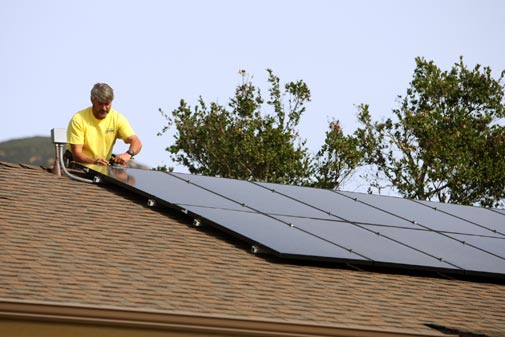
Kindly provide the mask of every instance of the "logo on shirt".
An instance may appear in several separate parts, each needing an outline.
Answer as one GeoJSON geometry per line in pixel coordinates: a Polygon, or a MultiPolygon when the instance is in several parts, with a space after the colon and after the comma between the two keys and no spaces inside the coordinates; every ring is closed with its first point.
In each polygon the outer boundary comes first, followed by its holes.
{"type": "Polygon", "coordinates": [[[114,133],[114,129],[113,128],[110,128],[106,129],[105,133],[107,134],[110,133],[114,133]]]}

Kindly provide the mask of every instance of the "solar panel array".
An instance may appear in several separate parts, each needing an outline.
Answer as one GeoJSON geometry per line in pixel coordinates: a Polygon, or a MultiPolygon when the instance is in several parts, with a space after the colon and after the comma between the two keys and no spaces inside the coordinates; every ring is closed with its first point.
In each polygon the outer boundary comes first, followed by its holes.
{"type": "Polygon", "coordinates": [[[89,171],[96,176],[124,187],[168,207],[183,211],[197,219],[234,235],[265,251],[280,257],[341,262],[356,264],[378,265],[459,273],[505,277],[505,214],[502,210],[411,200],[393,197],[258,182],[129,168],[121,169],[91,165],[89,171]]]}

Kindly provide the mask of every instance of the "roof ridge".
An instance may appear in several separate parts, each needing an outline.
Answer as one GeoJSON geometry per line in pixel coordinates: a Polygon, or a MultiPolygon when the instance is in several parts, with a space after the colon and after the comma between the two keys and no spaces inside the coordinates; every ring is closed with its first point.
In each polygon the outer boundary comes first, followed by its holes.
{"type": "Polygon", "coordinates": [[[15,163],[10,162],[0,161],[0,165],[3,166],[14,168],[16,168],[20,167],[20,165],[15,163]]]}
{"type": "Polygon", "coordinates": [[[35,169],[41,169],[44,171],[48,171],[48,168],[46,168],[40,165],[34,165],[23,163],[18,163],[3,161],[0,160],[0,166],[4,166],[12,168],[16,168],[35,169]]]}

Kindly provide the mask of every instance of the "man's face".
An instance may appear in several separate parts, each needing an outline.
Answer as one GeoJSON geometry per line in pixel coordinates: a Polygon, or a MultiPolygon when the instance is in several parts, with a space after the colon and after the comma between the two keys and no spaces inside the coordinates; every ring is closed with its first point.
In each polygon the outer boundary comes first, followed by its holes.
{"type": "Polygon", "coordinates": [[[111,108],[112,100],[111,100],[92,99],[92,109],[94,116],[98,119],[104,119],[107,115],[109,112],[111,108]]]}

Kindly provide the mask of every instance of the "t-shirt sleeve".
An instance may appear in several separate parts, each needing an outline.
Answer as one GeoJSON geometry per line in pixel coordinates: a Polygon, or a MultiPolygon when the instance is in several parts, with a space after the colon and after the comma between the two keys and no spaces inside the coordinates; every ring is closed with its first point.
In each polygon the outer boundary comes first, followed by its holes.
{"type": "Polygon", "coordinates": [[[83,124],[81,120],[75,116],[70,120],[67,130],[67,142],[70,144],[84,144],[84,139],[85,135],[83,127],[83,124]]]}
{"type": "Polygon", "coordinates": [[[123,115],[119,115],[118,122],[118,138],[122,139],[124,141],[129,137],[135,135],[135,133],[128,121],[123,115]]]}

